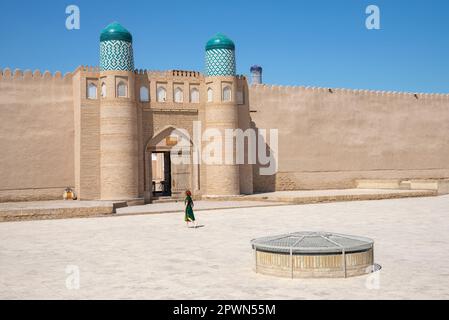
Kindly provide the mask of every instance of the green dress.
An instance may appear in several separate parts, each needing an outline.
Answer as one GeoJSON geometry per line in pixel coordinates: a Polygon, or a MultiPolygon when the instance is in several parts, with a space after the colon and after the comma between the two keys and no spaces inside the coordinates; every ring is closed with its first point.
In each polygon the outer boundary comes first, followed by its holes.
{"type": "Polygon", "coordinates": [[[187,222],[191,222],[195,221],[195,218],[192,207],[193,207],[193,201],[191,197],[189,196],[188,195],[185,199],[185,203],[186,207],[185,212],[185,221],[187,222]]]}

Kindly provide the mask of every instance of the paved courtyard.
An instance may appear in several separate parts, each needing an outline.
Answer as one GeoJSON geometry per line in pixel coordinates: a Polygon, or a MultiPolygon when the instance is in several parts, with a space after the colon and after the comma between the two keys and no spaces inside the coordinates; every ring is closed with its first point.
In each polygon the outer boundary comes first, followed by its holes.
{"type": "Polygon", "coordinates": [[[0,299],[51,299],[55,298],[76,299],[126,298],[157,299],[415,299],[449,299],[449,196],[434,197],[270,207],[223,209],[197,212],[198,221],[203,227],[196,229],[185,228],[182,212],[151,215],[129,215],[113,217],[0,223],[0,299]],[[301,230],[338,232],[370,237],[375,240],[375,261],[382,265],[382,270],[369,276],[344,279],[299,280],[281,279],[253,273],[253,257],[249,243],[252,238],[301,230]],[[79,289],[68,290],[66,283],[73,286],[77,268],[79,272],[79,289]]]}

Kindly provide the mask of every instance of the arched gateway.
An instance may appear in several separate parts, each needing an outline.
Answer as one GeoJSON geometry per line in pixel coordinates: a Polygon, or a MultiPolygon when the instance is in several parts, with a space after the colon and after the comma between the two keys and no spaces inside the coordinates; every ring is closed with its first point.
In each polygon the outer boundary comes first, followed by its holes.
{"type": "Polygon", "coordinates": [[[172,126],[168,126],[152,137],[147,143],[145,149],[145,164],[144,168],[145,182],[145,199],[147,202],[165,197],[182,198],[186,190],[198,191],[200,187],[199,174],[199,164],[193,164],[193,152],[196,152],[193,147],[193,143],[188,135],[183,131],[172,126]]]}

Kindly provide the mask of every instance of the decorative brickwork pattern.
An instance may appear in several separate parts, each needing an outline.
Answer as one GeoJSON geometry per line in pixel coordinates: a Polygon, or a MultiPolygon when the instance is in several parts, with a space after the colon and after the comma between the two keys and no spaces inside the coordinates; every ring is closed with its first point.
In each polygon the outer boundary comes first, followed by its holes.
{"type": "Polygon", "coordinates": [[[114,70],[127,71],[133,71],[134,67],[133,50],[132,43],[124,41],[111,40],[109,41],[104,41],[100,43],[100,71],[114,70]]]}
{"type": "Polygon", "coordinates": [[[235,54],[233,50],[227,49],[212,49],[206,51],[206,63],[205,61],[206,69],[206,76],[235,76],[236,72],[235,54]]]}

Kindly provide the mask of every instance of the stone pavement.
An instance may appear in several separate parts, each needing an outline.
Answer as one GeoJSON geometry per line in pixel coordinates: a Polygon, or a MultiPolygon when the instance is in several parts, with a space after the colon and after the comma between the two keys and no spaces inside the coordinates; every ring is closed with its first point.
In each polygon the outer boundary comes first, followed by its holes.
{"type": "Polygon", "coordinates": [[[182,212],[156,215],[138,215],[111,217],[0,223],[0,299],[49,299],[56,298],[73,299],[132,298],[153,299],[380,299],[449,299],[449,196],[436,197],[267,207],[224,209],[197,212],[198,221],[203,227],[195,229],[186,228],[182,212]],[[383,266],[381,271],[367,276],[344,279],[283,279],[257,274],[253,271],[253,256],[249,242],[252,238],[301,230],[337,232],[372,237],[375,241],[375,261],[383,266]],[[80,288],[76,290],[76,275],[79,269],[80,288]]]}
{"type": "Polygon", "coordinates": [[[66,218],[107,215],[113,213],[114,202],[110,201],[75,201],[54,200],[50,201],[40,201],[18,202],[12,202],[0,203],[0,222],[6,221],[27,220],[66,218]]]}
{"type": "MultiPolygon", "coordinates": [[[[283,205],[285,203],[279,202],[253,201],[237,201],[239,200],[229,201],[198,200],[194,202],[194,211],[214,210],[223,209],[239,208],[260,207],[283,205]]],[[[146,213],[161,213],[182,212],[184,209],[184,205],[183,201],[174,202],[156,203],[138,206],[131,206],[117,209],[117,215],[145,214],[146,213]]]]}
{"type": "Polygon", "coordinates": [[[285,202],[300,204],[314,203],[327,202],[346,201],[372,200],[391,199],[398,198],[415,197],[434,196],[438,193],[434,190],[412,190],[390,189],[330,189],[328,190],[308,190],[286,191],[280,191],[256,194],[245,196],[244,199],[285,202]]]}
{"type": "MultiPolygon", "coordinates": [[[[253,207],[263,207],[285,205],[293,203],[301,204],[339,201],[370,200],[400,198],[417,197],[436,196],[435,192],[427,190],[411,190],[377,189],[334,189],[330,190],[311,190],[289,191],[279,191],[242,196],[225,198],[220,200],[214,200],[214,196],[201,200],[195,201],[195,211],[222,209],[253,207]]],[[[117,209],[117,215],[132,214],[157,213],[166,213],[183,211],[183,200],[175,202],[156,203],[139,206],[133,206],[117,209]]]]}
{"type": "MultiPolygon", "coordinates": [[[[195,202],[195,209],[200,211],[229,208],[257,207],[287,204],[302,204],[344,201],[373,200],[399,198],[435,196],[437,191],[427,190],[351,189],[343,189],[339,190],[284,191],[233,197],[209,197],[195,202]]],[[[53,201],[18,202],[0,203],[0,222],[7,221],[48,219],[84,217],[111,215],[115,206],[119,215],[128,214],[163,213],[176,212],[183,209],[183,201],[173,202],[155,203],[148,205],[140,205],[121,208],[125,201],[70,201],[57,200],[53,201]]]]}
{"type": "Polygon", "coordinates": [[[10,202],[0,203],[0,211],[4,211],[14,209],[14,210],[25,209],[45,209],[68,208],[72,208],[85,207],[87,208],[105,206],[111,206],[112,208],[113,201],[78,201],[56,200],[50,200],[48,201],[39,201],[17,202],[10,202]]]}

